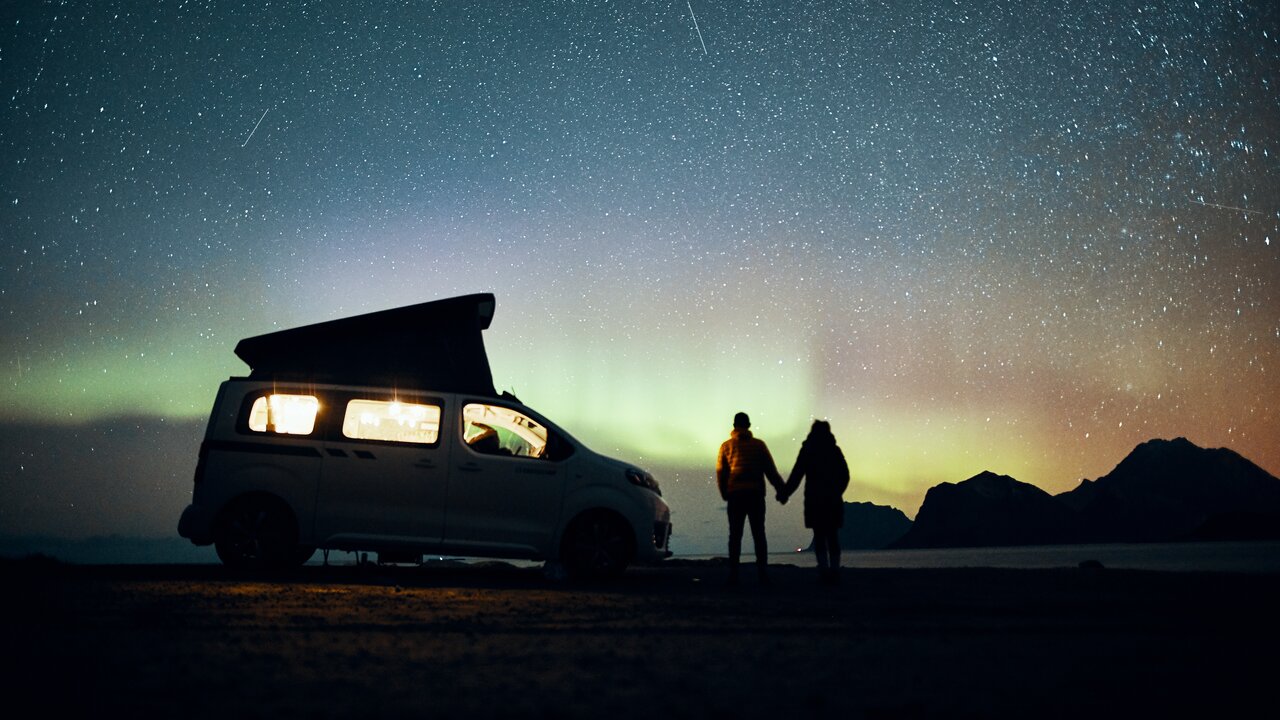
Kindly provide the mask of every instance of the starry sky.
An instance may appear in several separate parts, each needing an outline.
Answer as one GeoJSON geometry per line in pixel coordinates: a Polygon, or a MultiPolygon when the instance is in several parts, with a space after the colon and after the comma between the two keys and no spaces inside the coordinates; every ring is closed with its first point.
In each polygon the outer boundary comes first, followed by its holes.
{"type": "MultiPolygon", "coordinates": [[[[846,498],[895,505],[913,516],[928,487],[992,469],[1057,493],[1106,473],[1139,441],[1182,435],[1203,446],[1226,446],[1280,474],[1280,9],[1268,2],[776,2],[738,1],[359,2],[17,2],[0,7],[0,352],[0,421],[29,427],[90,428],[132,417],[140,423],[203,421],[220,380],[248,371],[231,350],[242,336],[470,292],[495,292],[498,312],[486,338],[497,388],[512,391],[593,448],[656,469],[688,538],[722,536],[711,466],[736,410],[748,411],[786,473],[813,417],[829,418],[855,477],[846,498]]],[[[8,451],[0,477],[18,486],[43,447],[8,451]]],[[[187,493],[195,446],[163,460],[187,493]]],[[[798,508],[774,510],[785,541],[801,536],[798,508]]]]}

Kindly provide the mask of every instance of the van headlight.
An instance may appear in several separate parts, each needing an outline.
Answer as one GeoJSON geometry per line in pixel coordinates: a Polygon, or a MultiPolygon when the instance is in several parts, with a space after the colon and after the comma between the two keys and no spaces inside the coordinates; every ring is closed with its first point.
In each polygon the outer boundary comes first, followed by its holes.
{"type": "Polygon", "coordinates": [[[661,497],[661,492],[658,483],[649,473],[629,467],[626,471],[626,478],[631,484],[648,489],[661,497]]]}

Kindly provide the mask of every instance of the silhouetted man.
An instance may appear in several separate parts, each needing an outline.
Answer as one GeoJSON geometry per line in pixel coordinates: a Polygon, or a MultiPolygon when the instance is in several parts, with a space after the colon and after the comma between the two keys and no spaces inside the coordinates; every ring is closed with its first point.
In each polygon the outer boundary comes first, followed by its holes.
{"type": "Polygon", "coordinates": [[[785,485],[764,442],[753,437],[749,429],[750,421],[746,413],[740,412],[734,416],[734,427],[730,439],[721,444],[716,466],[717,481],[721,497],[726,501],[729,524],[729,585],[737,584],[744,521],[749,521],[753,538],[758,572],[761,584],[767,584],[767,543],[764,524],[765,516],[765,479],[779,492],[785,485]]]}

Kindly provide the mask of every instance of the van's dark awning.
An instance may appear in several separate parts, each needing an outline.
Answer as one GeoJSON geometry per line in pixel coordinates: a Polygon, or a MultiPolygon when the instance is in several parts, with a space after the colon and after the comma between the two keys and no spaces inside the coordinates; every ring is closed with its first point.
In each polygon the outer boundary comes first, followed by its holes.
{"type": "Polygon", "coordinates": [[[496,305],[494,294],[486,293],[455,297],[309,325],[243,339],[237,345],[234,352],[251,367],[251,378],[273,377],[331,383],[384,385],[401,388],[418,388],[496,396],[482,335],[491,323],[496,305]]]}

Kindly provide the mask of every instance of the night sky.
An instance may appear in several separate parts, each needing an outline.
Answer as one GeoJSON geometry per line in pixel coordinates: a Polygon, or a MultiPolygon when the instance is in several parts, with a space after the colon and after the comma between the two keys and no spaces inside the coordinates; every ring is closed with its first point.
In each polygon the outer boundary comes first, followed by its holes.
{"type": "MultiPolygon", "coordinates": [[[[1,10],[0,235],[0,420],[32,427],[202,421],[220,380],[248,372],[231,351],[242,336],[470,292],[495,292],[498,313],[486,337],[497,388],[514,392],[596,450],[657,469],[687,539],[723,537],[711,467],[735,411],[747,410],[786,474],[812,418],[829,418],[854,474],[846,498],[895,505],[913,516],[928,486],[992,469],[1057,493],[1106,473],[1140,441],[1182,435],[1202,446],[1230,448],[1280,474],[1280,11],[1273,2],[633,2],[6,3],[1,10]]],[[[0,480],[20,487],[48,445],[7,452],[0,480]]],[[[796,506],[772,512],[783,540],[803,537],[796,506]]],[[[195,445],[173,456],[172,481],[188,492],[195,445]]],[[[46,496],[62,478],[41,477],[46,496]]]]}

